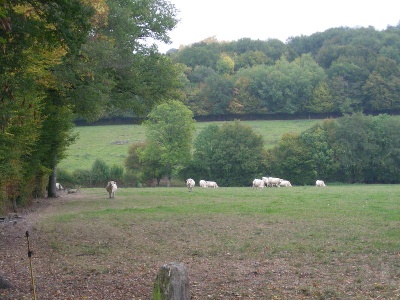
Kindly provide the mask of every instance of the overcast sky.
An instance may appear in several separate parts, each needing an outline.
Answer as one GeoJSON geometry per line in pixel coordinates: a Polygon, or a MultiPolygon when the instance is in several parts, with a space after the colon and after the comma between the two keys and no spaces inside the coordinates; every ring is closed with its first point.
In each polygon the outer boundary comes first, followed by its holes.
{"type": "Polygon", "coordinates": [[[180,21],[174,30],[169,33],[173,43],[168,45],[163,44],[159,45],[159,50],[164,53],[169,49],[201,41],[206,38],[215,36],[218,41],[233,41],[243,38],[266,40],[276,38],[284,42],[291,36],[309,35],[335,27],[365,27],[372,26],[378,30],[385,29],[388,25],[395,26],[400,22],[400,0],[337,0],[333,1],[319,0],[251,0],[242,1],[228,0],[169,0],[177,8],[180,21]]]}

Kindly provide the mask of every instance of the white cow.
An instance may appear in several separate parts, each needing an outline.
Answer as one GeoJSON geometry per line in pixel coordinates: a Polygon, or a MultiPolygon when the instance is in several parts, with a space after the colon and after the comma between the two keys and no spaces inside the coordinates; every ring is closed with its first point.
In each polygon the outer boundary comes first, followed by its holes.
{"type": "Polygon", "coordinates": [[[272,187],[274,186],[279,187],[281,182],[282,182],[282,179],[278,178],[270,177],[262,177],[262,178],[264,182],[267,187],[272,187]]]}
{"type": "Polygon", "coordinates": [[[115,181],[109,181],[106,187],[106,189],[109,194],[109,198],[115,198],[115,194],[117,190],[117,185],[115,181]]]}
{"type": "Polygon", "coordinates": [[[279,186],[284,187],[292,187],[291,183],[289,182],[291,181],[286,180],[282,180],[280,184],[279,185],[279,186]]]}
{"type": "Polygon", "coordinates": [[[218,188],[218,186],[216,182],[214,181],[206,181],[206,186],[212,188],[218,188]]]}
{"type": "Polygon", "coordinates": [[[63,190],[64,190],[64,189],[60,183],[56,183],[56,189],[60,191],[63,190]]]}
{"type": "Polygon", "coordinates": [[[265,184],[263,180],[261,179],[254,179],[253,182],[252,188],[264,188],[265,186],[265,184]]]}
{"type": "Polygon", "coordinates": [[[199,182],[199,186],[205,188],[207,188],[207,182],[204,180],[200,180],[199,182]]]}
{"type": "Polygon", "coordinates": [[[263,182],[264,180],[264,184],[267,188],[269,185],[269,178],[267,177],[262,177],[263,182]]]}
{"type": "Polygon", "coordinates": [[[192,179],[190,178],[186,180],[186,185],[188,188],[188,189],[190,193],[193,189],[195,185],[195,181],[192,179]]]}
{"type": "Polygon", "coordinates": [[[316,180],[316,186],[319,187],[326,187],[326,185],[323,180],[316,180]]]}

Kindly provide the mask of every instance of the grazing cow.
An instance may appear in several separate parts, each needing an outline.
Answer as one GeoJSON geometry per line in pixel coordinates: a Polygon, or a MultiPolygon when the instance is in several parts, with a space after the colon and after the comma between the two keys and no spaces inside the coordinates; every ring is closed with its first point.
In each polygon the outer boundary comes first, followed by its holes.
{"type": "Polygon", "coordinates": [[[267,177],[262,177],[263,182],[264,180],[264,184],[267,188],[269,185],[269,178],[267,177]]]}
{"type": "Polygon", "coordinates": [[[218,188],[218,186],[216,182],[212,181],[206,181],[206,186],[212,188],[218,188]]]}
{"type": "Polygon", "coordinates": [[[207,188],[207,182],[204,180],[200,180],[199,182],[199,186],[205,188],[207,188]]]}
{"type": "Polygon", "coordinates": [[[192,179],[190,178],[186,180],[186,185],[188,188],[189,192],[193,191],[193,189],[195,185],[195,181],[192,179]]]}
{"type": "Polygon", "coordinates": [[[254,179],[253,182],[252,188],[264,188],[265,186],[265,184],[263,180],[261,179],[254,179]]]}
{"type": "Polygon", "coordinates": [[[117,185],[115,181],[109,181],[106,187],[106,189],[109,194],[109,198],[115,198],[115,194],[117,190],[117,185]]]}
{"type": "Polygon", "coordinates": [[[60,191],[63,190],[64,190],[64,189],[60,183],[56,183],[56,189],[60,191]]]}
{"type": "Polygon", "coordinates": [[[279,186],[284,187],[292,187],[291,183],[289,182],[291,181],[286,180],[282,180],[280,184],[279,185],[279,186]]]}
{"type": "Polygon", "coordinates": [[[279,187],[281,182],[282,182],[282,179],[278,178],[270,177],[262,177],[262,179],[267,187],[271,187],[276,186],[274,187],[279,187]]]}
{"type": "Polygon", "coordinates": [[[319,187],[326,187],[326,185],[323,180],[317,180],[316,182],[316,186],[319,187]]]}

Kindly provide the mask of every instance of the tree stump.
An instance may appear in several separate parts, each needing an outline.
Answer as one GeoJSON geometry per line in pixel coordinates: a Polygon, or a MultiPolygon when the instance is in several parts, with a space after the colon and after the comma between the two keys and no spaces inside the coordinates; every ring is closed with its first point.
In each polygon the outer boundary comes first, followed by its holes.
{"type": "Polygon", "coordinates": [[[190,300],[189,277],[185,267],[182,263],[170,263],[161,267],[159,271],[154,285],[153,294],[153,300],[190,300]]]}

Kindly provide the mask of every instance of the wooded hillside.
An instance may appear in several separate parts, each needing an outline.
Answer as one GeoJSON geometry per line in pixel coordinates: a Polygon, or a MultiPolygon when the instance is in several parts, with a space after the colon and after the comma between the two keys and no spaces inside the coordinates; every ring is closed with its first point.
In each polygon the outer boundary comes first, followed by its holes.
{"type": "Polygon", "coordinates": [[[292,37],[285,43],[275,39],[264,41],[245,38],[230,42],[219,42],[212,38],[178,49],[172,49],[167,53],[174,62],[184,65],[184,82],[183,99],[196,116],[261,115],[288,115],[332,113],[342,114],[360,111],[365,113],[396,112],[400,109],[400,29],[399,24],[378,32],[373,27],[363,28],[334,28],[307,36],[292,37]]]}

